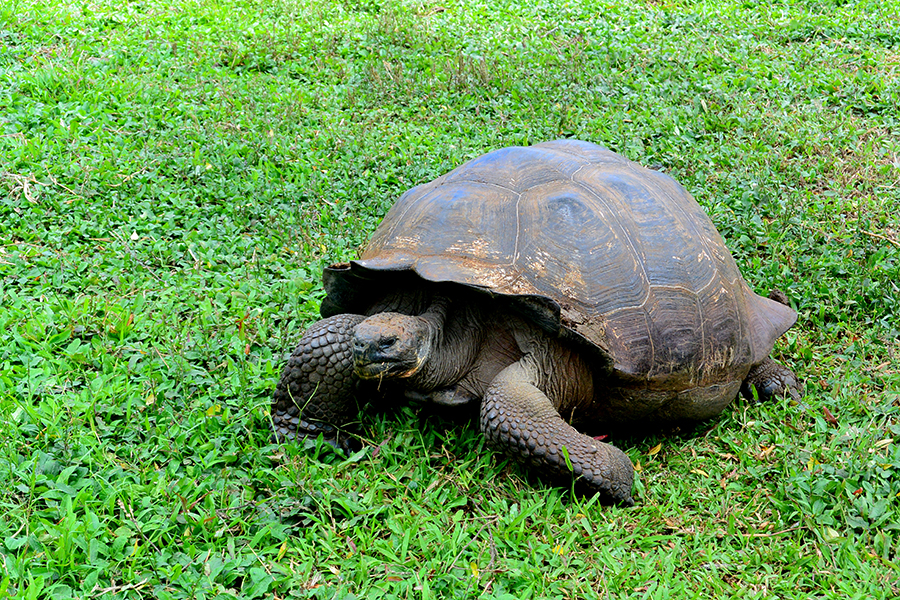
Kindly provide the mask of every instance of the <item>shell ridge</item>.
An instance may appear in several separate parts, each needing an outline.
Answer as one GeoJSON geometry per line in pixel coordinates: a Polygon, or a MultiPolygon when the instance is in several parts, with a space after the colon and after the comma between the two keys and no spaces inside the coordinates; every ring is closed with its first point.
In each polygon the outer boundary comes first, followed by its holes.
{"type": "Polygon", "coordinates": [[[516,236],[514,242],[514,246],[512,259],[510,266],[514,265],[518,262],[519,256],[519,244],[521,232],[521,225],[520,204],[522,196],[522,193],[517,193],[515,206],[516,226],[516,236]]]}
{"type": "Polygon", "coordinates": [[[708,351],[705,333],[703,307],[700,301],[700,295],[696,294],[694,298],[697,309],[699,319],[700,341],[700,354],[699,361],[695,364],[695,368],[691,370],[691,376],[690,381],[692,385],[698,384],[701,378],[701,372],[705,369],[708,359],[707,355],[708,351]]]}
{"type": "Polygon", "coordinates": [[[649,367],[646,371],[644,378],[646,381],[650,381],[654,373],[654,367],[656,363],[656,351],[652,327],[649,312],[644,308],[644,316],[645,326],[647,331],[650,348],[650,358],[649,367]]]}
{"type": "MultiPolygon", "coordinates": [[[[629,229],[620,220],[617,213],[604,197],[597,193],[586,185],[585,181],[577,181],[578,186],[588,194],[602,204],[608,210],[619,229],[627,234],[623,238],[632,250],[632,255],[639,259],[635,261],[640,269],[642,275],[647,287],[647,292],[639,307],[645,306],[650,297],[651,286],[649,277],[644,264],[644,260],[645,256],[637,250],[630,235],[627,235],[629,229]]],[[[606,317],[613,312],[605,313],[606,317]]]]}
{"type": "MultiPolygon", "coordinates": [[[[702,292],[712,285],[713,282],[717,279],[714,274],[710,279],[703,287],[695,291],[684,286],[665,284],[653,284],[648,287],[648,292],[644,299],[638,304],[622,306],[604,313],[606,317],[617,314],[622,311],[629,310],[639,309],[644,307],[649,299],[650,291],[652,289],[680,290],[699,298],[702,292]]],[[[725,280],[730,286],[739,285],[739,277],[731,281],[725,280]]]]}
{"type": "MultiPolygon", "coordinates": [[[[724,276],[727,271],[728,259],[733,263],[733,258],[730,253],[722,261],[713,250],[713,246],[721,246],[725,244],[711,219],[689,192],[679,183],[666,174],[653,172],[655,176],[653,181],[661,192],[668,193],[673,189],[679,194],[693,200],[692,205],[679,202],[672,203],[673,212],[680,218],[678,219],[697,242],[704,258],[714,266],[710,278],[696,293],[698,311],[702,311],[702,304],[699,300],[703,292],[718,281],[724,282],[725,287],[735,291],[740,288],[741,276],[735,264],[736,277],[730,279],[724,276]],[[719,239],[717,245],[715,239],[711,238],[711,232],[705,230],[697,223],[704,223],[702,219],[698,220],[689,208],[696,205],[719,239]]],[[[736,293],[725,294],[729,312],[737,316],[738,338],[753,354],[754,345],[749,327],[749,320],[741,308],[740,299],[736,293]]],[[[715,349],[706,349],[702,312],[700,314],[701,334],[703,338],[702,362],[697,367],[708,364],[713,358],[706,355],[715,349]]],[[[734,360],[731,356],[727,361],[734,360]]]]}
{"type": "Polygon", "coordinates": [[[591,163],[586,163],[581,165],[578,169],[571,174],[570,178],[573,182],[576,181],[575,178],[582,170],[591,165],[591,163]]]}
{"type": "MultiPolygon", "coordinates": [[[[699,243],[706,258],[713,264],[723,264],[717,258],[712,249],[713,240],[708,237],[705,232],[698,227],[697,222],[684,204],[676,202],[672,205],[674,209],[681,217],[680,221],[686,225],[686,227],[699,243]]],[[[712,226],[719,238],[720,245],[725,244],[711,219],[689,192],[682,185],[666,174],[654,172],[656,181],[661,188],[674,187],[677,191],[691,199],[701,210],[702,215],[712,226]]],[[[715,278],[721,269],[715,268],[708,286],[715,278]]]]}
{"type": "Polygon", "coordinates": [[[473,179],[460,178],[455,180],[450,184],[463,183],[473,183],[491,187],[495,187],[519,195],[520,193],[515,189],[494,181],[489,181],[482,179],[471,178],[473,179]]]}
{"type": "MultiPolygon", "coordinates": [[[[416,198],[406,202],[402,212],[390,225],[388,232],[382,237],[386,238],[394,235],[397,227],[404,222],[404,218],[409,211],[413,209],[418,199],[443,185],[444,176],[432,182],[417,186],[402,195],[398,201],[398,205],[406,198],[416,198]]],[[[387,220],[386,216],[382,222],[387,220]]]]}

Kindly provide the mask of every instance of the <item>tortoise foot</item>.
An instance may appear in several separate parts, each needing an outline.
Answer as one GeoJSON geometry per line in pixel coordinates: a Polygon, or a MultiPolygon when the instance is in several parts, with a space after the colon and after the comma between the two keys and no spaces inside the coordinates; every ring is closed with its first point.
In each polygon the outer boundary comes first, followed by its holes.
{"type": "Polygon", "coordinates": [[[317,322],[307,330],[285,366],[273,397],[271,412],[274,438],[279,441],[291,441],[317,437],[320,433],[329,445],[348,452],[352,449],[351,437],[341,431],[356,415],[356,391],[359,379],[354,373],[351,345],[354,327],[364,318],[358,315],[341,314],[317,322]]]}
{"type": "Polygon", "coordinates": [[[791,370],[770,358],[768,358],[751,369],[741,387],[741,393],[747,398],[753,400],[752,388],[755,388],[760,399],[766,401],[775,398],[788,396],[795,402],[799,403],[802,396],[802,388],[796,376],[791,370]]]}

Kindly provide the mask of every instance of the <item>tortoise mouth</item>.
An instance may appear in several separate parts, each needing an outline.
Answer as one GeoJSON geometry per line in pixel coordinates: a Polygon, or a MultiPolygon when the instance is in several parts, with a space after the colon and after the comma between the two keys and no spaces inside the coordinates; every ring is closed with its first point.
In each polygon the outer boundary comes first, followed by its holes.
{"type": "Polygon", "coordinates": [[[417,361],[411,365],[409,361],[391,360],[384,360],[380,361],[354,361],[354,371],[360,379],[407,378],[418,372],[421,365],[421,361],[417,361]]]}

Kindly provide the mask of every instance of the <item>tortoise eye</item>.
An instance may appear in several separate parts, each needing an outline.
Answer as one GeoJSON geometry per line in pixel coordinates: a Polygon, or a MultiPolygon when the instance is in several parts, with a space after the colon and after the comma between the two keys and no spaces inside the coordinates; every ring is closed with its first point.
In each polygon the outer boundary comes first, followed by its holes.
{"type": "Polygon", "coordinates": [[[387,350],[393,347],[397,342],[399,338],[395,335],[383,336],[379,342],[379,350],[387,350]]]}

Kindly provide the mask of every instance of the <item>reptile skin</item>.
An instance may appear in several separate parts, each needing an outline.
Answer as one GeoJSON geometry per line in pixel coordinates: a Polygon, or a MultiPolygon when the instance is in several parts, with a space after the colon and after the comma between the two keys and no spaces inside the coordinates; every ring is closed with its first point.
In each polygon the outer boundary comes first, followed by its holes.
{"type": "Polygon", "coordinates": [[[340,429],[358,416],[354,394],[359,381],[353,370],[352,343],[353,329],[365,318],[359,315],[341,314],[319,321],[308,329],[291,355],[275,390],[271,412],[275,436],[279,441],[310,437],[315,438],[320,432],[327,443],[346,450],[350,448],[350,436],[340,435],[340,429]]]}

